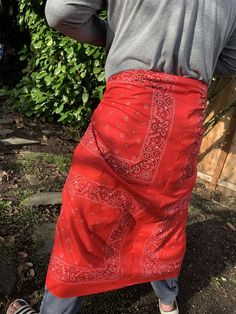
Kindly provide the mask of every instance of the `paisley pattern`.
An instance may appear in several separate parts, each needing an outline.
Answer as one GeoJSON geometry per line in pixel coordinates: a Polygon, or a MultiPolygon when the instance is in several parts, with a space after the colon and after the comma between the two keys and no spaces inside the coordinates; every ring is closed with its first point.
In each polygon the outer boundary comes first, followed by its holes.
{"type": "MultiPolygon", "coordinates": [[[[113,280],[118,278],[121,276],[122,272],[121,266],[119,262],[122,245],[127,231],[134,216],[141,210],[145,209],[148,204],[145,200],[138,200],[128,193],[119,189],[113,190],[111,187],[97,183],[96,181],[90,180],[71,171],[64,188],[64,194],[69,192],[69,196],[83,198],[95,203],[107,206],[119,210],[119,217],[107,241],[104,246],[104,255],[102,259],[96,259],[96,263],[94,263],[92,269],[90,264],[89,267],[81,267],[64,263],[62,258],[52,256],[50,263],[49,270],[50,274],[56,279],[61,282],[68,283],[80,283],[90,281],[102,282],[105,280],[113,280]]],[[[61,231],[61,237],[64,237],[71,242],[72,235],[69,229],[68,228],[66,233],[61,231]]],[[[74,210],[74,220],[77,220],[75,213],[79,214],[75,208],[74,210]]],[[[63,217],[63,209],[61,217],[63,217]]]]}
{"type": "MultiPolygon", "coordinates": [[[[164,274],[168,276],[168,273],[173,273],[174,270],[180,268],[182,261],[182,256],[177,259],[173,261],[162,261],[160,254],[162,249],[165,245],[165,241],[168,234],[172,232],[176,227],[179,223],[181,226],[181,221],[186,221],[187,215],[187,211],[190,199],[190,195],[187,195],[176,202],[163,208],[163,210],[165,213],[165,219],[156,223],[154,228],[150,237],[146,242],[144,246],[143,255],[141,259],[141,266],[144,277],[148,278],[148,277],[152,278],[156,275],[164,274]]],[[[180,244],[181,246],[185,245],[185,239],[180,239],[182,240],[180,244]]]]}
{"type": "Polygon", "coordinates": [[[189,150],[189,153],[186,160],[185,166],[183,170],[179,180],[177,186],[179,186],[183,185],[186,181],[196,177],[197,173],[197,165],[200,148],[205,130],[204,129],[203,124],[205,117],[205,110],[206,104],[207,92],[206,88],[201,88],[200,91],[198,101],[198,107],[196,112],[197,124],[196,132],[194,140],[189,150]]]}
{"type": "Polygon", "coordinates": [[[103,282],[108,280],[112,280],[120,278],[122,274],[121,266],[119,262],[120,260],[120,252],[123,240],[125,236],[128,229],[131,218],[129,214],[127,213],[122,213],[121,218],[118,222],[113,231],[110,238],[107,243],[104,252],[104,259],[98,262],[89,265],[89,267],[83,267],[72,264],[68,264],[62,259],[53,254],[50,262],[48,271],[53,278],[62,283],[79,284],[90,282],[103,282]]]}
{"type": "Polygon", "coordinates": [[[63,190],[63,203],[57,226],[55,242],[48,270],[46,284],[50,292],[59,297],[70,297],[91,294],[120,288],[128,285],[178,276],[185,251],[185,231],[188,207],[192,186],[189,182],[195,171],[200,140],[206,87],[202,82],[152,71],[132,70],[117,74],[109,79],[104,97],[92,116],[91,122],[80,143],[75,150],[71,168],[63,190]],[[181,140],[182,130],[178,116],[185,122],[191,116],[190,132],[185,134],[196,134],[185,141],[181,140]],[[178,145],[175,142],[175,133],[178,132],[178,145]],[[194,143],[189,147],[184,143],[194,143]],[[177,145],[184,146],[181,151],[177,145]],[[178,187],[175,185],[180,177],[178,187]]]}
{"type": "MultiPolygon", "coordinates": [[[[173,93],[175,82],[175,77],[171,78],[167,75],[166,76],[151,72],[147,75],[143,72],[132,71],[128,74],[114,75],[108,83],[108,91],[113,85],[124,84],[124,90],[132,88],[132,86],[138,86],[148,90],[151,94],[151,104],[145,104],[143,111],[149,111],[148,118],[146,122],[146,128],[143,134],[143,138],[134,137],[134,139],[139,146],[139,153],[137,158],[122,158],[117,154],[120,143],[113,140],[112,144],[116,149],[112,149],[107,144],[105,147],[96,135],[96,122],[91,123],[86,132],[81,142],[84,147],[97,156],[104,159],[114,172],[129,182],[138,183],[147,183],[153,182],[159,167],[160,161],[170,134],[175,110],[175,100],[173,93]]],[[[112,128],[109,125],[109,132],[112,132],[112,128]]],[[[141,107],[136,113],[141,113],[141,107]]],[[[124,117],[129,120],[129,114],[124,117]]]]}
{"type": "Polygon", "coordinates": [[[138,200],[128,193],[119,189],[114,190],[110,187],[106,185],[100,184],[94,181],[82,176],[75,174],[71,172],[67,179],[64,189],[67,190],[70,195],[77,197],[84,198],[97,203],[108,206],[112,208],[116,208],[130,212],[133,215],[135,215],[137,211],[146,207],[148,203],[144,200],[138,200]]]}

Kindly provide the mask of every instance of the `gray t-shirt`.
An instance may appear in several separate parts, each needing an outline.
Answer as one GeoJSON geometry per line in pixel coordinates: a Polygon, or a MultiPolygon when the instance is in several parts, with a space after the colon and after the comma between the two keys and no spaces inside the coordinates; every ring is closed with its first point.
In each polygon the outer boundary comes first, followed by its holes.
{"type": "Polygon", "coordinates": [[[46,9],[46,17],[49,24],[63,33],[79,41],[106,47],[108,53],[106,63],[106,78],[118,72],[131,69],[141,69],[154,70],[202,80],[209,84],[213,73],[228,76],[236,75],[236,0],[106,0],[47,0],[46,9]],[[106,3],[108,11],[108,19],[107,24],[98,18],[96,12],[102,8],[106,3]]]}

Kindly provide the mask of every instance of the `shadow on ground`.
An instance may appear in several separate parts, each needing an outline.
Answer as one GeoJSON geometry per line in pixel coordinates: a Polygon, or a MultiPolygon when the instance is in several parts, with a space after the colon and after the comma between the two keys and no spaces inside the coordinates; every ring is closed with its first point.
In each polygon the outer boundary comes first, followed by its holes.
{"type": "MultiPolygon", "coordinates": [[[[236,295],[236,276],[235,278],[236,271],[235,267],[236,259],[236,241],[235,232],[227,226],[227,217],[231,218],[232,212],[224,212],[224,219],[217,217],[213,219],[195,223],[188,226],[187,230],[188,246],[180,278],[180,288],[179,303],[180,313],[185,314],[209,314],[235,313],[236,303],[235,297],[236,295]]],[[[142,284],[116,291],[93,296],[87,298],[80,312],[84,314],[91,313],[136,313],[151,314],[158,313],[157,306],[157,301],[150,285],[151,284],[142,284]]]]}

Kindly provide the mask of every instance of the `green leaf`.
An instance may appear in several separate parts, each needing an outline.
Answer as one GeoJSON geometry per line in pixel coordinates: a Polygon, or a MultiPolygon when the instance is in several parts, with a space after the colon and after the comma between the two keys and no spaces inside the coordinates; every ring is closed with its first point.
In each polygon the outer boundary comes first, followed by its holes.
{"type": "Polygon", "coordinates": [[[89,45],[86,49],[85,53],[89,56],[90,56],[95,52],[96,48],[90,46],[89,45]]]}
{"type": "Polygon", "coordinates": [[[80,73],[81,78],[85,78],[86,76],[86,71],[84,71],[80,73]]]}
{"type": "Polygon", "coordinates": [[[98,81],[101,82],[105,80],[105,71],[104,71],[102,72],[101,72],[97,78],[98,81]]]}
{"type": "Polygon", "coordinates": [[[36,79],[40,80],[41,79],[47,76],[47,72],[45,71],[41,71],[43,72],[38,73],[36,77],[36,79]]]}
{"type": "Polygon", "coordinates": [[[86,92],[85,91],[82,95],[82,98],[83,104],[86,104],[89,98],[89,94],[86,92]]]}
{"type": "Polygon", "coordinates": [[[95,74],[99,74],[101,72],[102,68],[100,67],[94,67],[93,70],[94,75],[95,74]]]}
{"type": "Polygon", "coordinates": [[[51,37],[50,40],[47,42],[47,46],[50,47],[53,45],[53,39],[51,37]]]}
{"type": "Polygon", "coordinates": [[[21,55],[19,58],[20,61],[23,61],[27,59],[27,55],[21,55]]]}
{"type": "Polygon", "coordinates": [[[58,114],[62,112],[64,108],[64,104],[62,104],[57,108],[56,108],[54,112],[58,114]]]}
{"type": "Polygon", "coordinates": [[[61,66],[62,65],[58,66],[55,70],[54,73],[56,76],[60,74],[62,69],[61,66]]]}
{"type": "Polygon", "coordinates": [[[35,49],[40,49],[42,47],[43,43],[43,41],[41,40],[37,42],[33,45],[35,49]]]}

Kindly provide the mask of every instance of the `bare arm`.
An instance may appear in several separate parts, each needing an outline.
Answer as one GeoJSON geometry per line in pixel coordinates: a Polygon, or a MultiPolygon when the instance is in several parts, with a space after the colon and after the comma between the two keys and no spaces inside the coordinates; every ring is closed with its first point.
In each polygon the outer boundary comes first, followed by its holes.
{"type": "Polygon", "coordinates": [[[97,15],[97,11],[103,7],[104,1],[102,0],[47,0],[45,11],[46,18],[49,25],[64,34],[82,43],[87,43],[99,46],[105,46],[106,40],[106,22],[100,19],[97,15]]]}
{"type": "Polygon", "coordinates": [[[216,75],[229,76],[236,76],[236,28],[235,30],[224,49],[223,50],[220,55],[216,66],[215,73],[216,75]]]}

